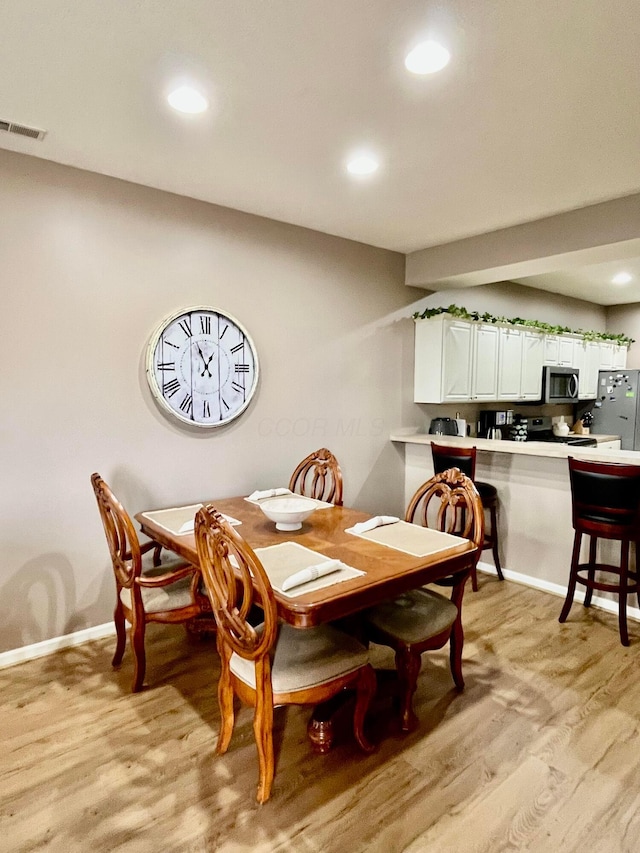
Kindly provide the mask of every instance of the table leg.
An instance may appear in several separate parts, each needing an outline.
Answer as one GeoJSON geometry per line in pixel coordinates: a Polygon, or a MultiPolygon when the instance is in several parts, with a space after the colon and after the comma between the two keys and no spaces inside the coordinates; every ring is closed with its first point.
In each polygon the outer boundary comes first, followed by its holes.
{"type": "Polygon", "coordinates": [[[335,718],[344,707],[348,700],[353,699],[354,691],[349,690],[341,692],[329,700],[315,707],[313,711],[307,727],[307,732],[313,751],[318,754],[325,754],[330,750],[335,738],[335,718]]]}
{"type": "Polygon", "coordinates": [[[202,614],[191,619],[185,623],[186,630],[189,636],[195,640],[207,640],[215,638],[216,634],[216,626],[215,619],[212,614],[202,614]]]}
{"type": "MultiPolygon", "coordinates": [[[[315,707],[307,724],[307,733],[313,752],[319,754],[324,754],[330,751],[339,732],[347,737],[352,736],[354,705],[356,693],[354,689],[346,689],[331,699],[315,707]]],[[[367,729],[373,728],[375,741],[383,738],[391,727],[393,731],[399,728],[400,696],[398,676],[396,670],[384,669],[376,669],[377,690],[368,712],[367,721],[367,729]],[[389,714],[389,704],[393,705],[394,713],[389,714]]]]}

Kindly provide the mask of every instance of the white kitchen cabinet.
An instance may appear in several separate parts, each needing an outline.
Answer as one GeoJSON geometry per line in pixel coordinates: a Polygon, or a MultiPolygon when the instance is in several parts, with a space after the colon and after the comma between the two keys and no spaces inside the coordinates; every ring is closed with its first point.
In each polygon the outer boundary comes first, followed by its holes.
{"type": "Polygon", "coordinates": [[[498,399],[512,401],[521,399],[522,359],[523,337],[522,330],[516,328],[500,327],[499,348],[498,399]]]}
{"type": "Polygon", "coordinates": [[[565,335],[544,334],[544,346],[543,365],[574,367],[574,342],[579,339],[565,335]]]}
{"type": "Polygon", "coordinates": [[[472,389],[471,393],[472,399],[482,401],[495,401],[498,397],[498,378],[499,344],[501,334],[504,330],[494,325],[477,323],[473,330],[472,383],[472,389]]]}
{"type": "Polygon", "coordinates": [[[569,336],[559,336],[559,348],[558,365],[570,367],[574,367],[574,345],[577,341],[577,339],[569,336]]]}
{"type": "Polygon", "coordinates": [[[546,334],[544,336],[543,364],[546,365],[555,366],[559,365],[559,336],[546,334]]]}
{"type": "Polygon", "coordinates": [[[423,403],[461,402],[471,400],[471,375],[473,325],[469,322],[441,315],[436,317],[415,322],[414,402],[423,403]]]}
{"type": "Polygon", "coordinates": [[[595,399],[597,397],[598,377],[598,372],[600,368],[600,344],[595,341],[576,340],[574,346],[574,366],[579,372],[579,392],[578,399],[583,400],[595,399]]]}
{"type": "Polygon", "coordinates": [[[614,344],[613,349],[613,361],[612,368],[615,370],[623,370],[626,368],[627,354],[628,348],[623,345],[614,344]]]}
{"type": "Polygon", "coordinates": [[[499,380],[499,399],[515,401],[537,401],[541,399],[542,389],[542,371],[544,356],[544,336],[537,332],[508,328],[501,329],[501,339],[499,380]]]}
{"type": "Polygon", "coordinates": [[[542,372],[544,353],[544,339],[542,335],[534,332],[527,331],[523,333],[522,350],[522,363],[521,378],[520,399],[536,401],[541,399],[542,391],[542,372]]]}
{"type": "Polygon", "coordinates": [[[587,353],[586,346],[587,341],[576,341],[574,345],[574,360],[573,367],[578,371],[579,377],[579,390],[578,399],[585,399],[584,394],[586,366],[586,357],[587,353]]]}
{"type": "Polygon", "coordinates": [[[599,441],[597,445],[598,450],[604,449],[611,450],[621,450],[621,440],[617,440],[603,441],[599,441]]]}
{"type": "Polygon", "coordinates": [[[599,349],[600,370],[608,370],[613,369],[613,363],[614,347],[613,342],[602,341],[598,343],[599,349]]]}
{"type": "MultiPolygon", "coordinates": [[[[600,368],[600,350],[599,343],[594,341],[586,341],[586,364],[585,368],[586,374],[585,380],[586,384],[583,399],[596,399],[598,395],[598,375],[600,368]]],[[[581,376],[579,382],[579,388],[583,385],[581,376]]]]}
{"type": "Polygon", "coordinates": [[[549,335],[524,327],[505,326],[460,319],[444,314],[415,322],[415,352],[414,401],[420,403],[460,403],[472,401],[536,401],[541,399],[543,363],[579,369],[579,400],[596,399],[598,370],[624,370],[626,366],[627,347],[618,345],[611,341],[586,341],[577,335],[549,335]]]}

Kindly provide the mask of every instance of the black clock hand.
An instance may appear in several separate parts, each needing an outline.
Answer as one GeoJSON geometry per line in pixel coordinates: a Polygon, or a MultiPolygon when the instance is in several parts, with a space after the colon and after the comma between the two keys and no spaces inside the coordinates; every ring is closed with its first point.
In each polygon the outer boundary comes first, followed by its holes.
{"type": "Polygon", "coordinates": [[[208,367],[213,357],[213,353],[210,357],[208,361],[206,361],[202,351],[198,343],[196,343],[196,347],[204,365],[204,370],[200,373],[201,377],[204,377],[206,371],[209,375],[210,378],[213,378],[208,368],[208,367]]]}
{"type": "MultiPolygon", "coordinates": [[[[211,373],[209,370],[209,365],[211,362],[215,354],[215,352],[211,354],[211,355],[204,365],[204,369],[201,374],[201,377],[204,377],[205,370],[207,372],[210,378],[213,378],[211,373]]],[[[204,363],[204,359],[203,357],[203,361],[204,363]]]]}

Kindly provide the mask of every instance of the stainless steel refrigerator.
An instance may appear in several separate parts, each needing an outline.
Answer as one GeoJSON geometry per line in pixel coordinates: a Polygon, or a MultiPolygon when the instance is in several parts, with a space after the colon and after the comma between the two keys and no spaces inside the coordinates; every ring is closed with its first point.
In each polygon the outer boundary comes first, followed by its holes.
{"type": "Polygon", "coordinates": [[[598,395],[592,409],[594,418],[590,431],[595,434],[621,435],[621,450],[640,450],[640,370],[624,370],[620,371],[600,371],[598,383],[598,395]]]}

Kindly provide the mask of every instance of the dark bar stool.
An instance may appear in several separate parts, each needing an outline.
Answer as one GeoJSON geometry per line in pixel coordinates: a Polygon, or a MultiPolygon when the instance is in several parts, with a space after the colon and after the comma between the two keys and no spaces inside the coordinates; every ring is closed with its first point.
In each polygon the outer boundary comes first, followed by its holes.
{"type": "Polygon", "coordinates": [[[558,621],[565,622],[571,608],[577,582],[586,587],[584,606],[590,607],[593,589],[617,593],[619,597],[619,627],[621,643],[625,646],[629,645],[627,625],[627,595],[636,593],[640,604],[640,574],[629,569],[630,542],[635,542],[637,556],[640,536],[640,467],[633,465],[584,461],[569,456],[569,466],[572,500],[573,526],[575,533],[570,575],[566,599],[558,621]],[[619,540],[621,544],[620,566],[616,566],[597,562],[597,539],[619,540]],[[588,562],[580,564],[580,550],[583,533],[590,537],[588,562]],[[607,582],[596,580],[596,572],[615,575],[620,580],[607,582]]]}
{"type": "MultiPolygon", "coordinates": [[[[435,475],[453,467],[457,467],[474,482],[480,496],[484,509],[489,510],[490,520],[490,527],[485,526],[485,536],[482,550],[491,549],[498,577],[502,582],[504,578],[501,567],[498,550],[497,502],[497,489],[491,484],[475,480],[476,447],[462,447],[439,445],[432,442],[431,447],[435,475]]],[[[478,591],[477,573],[475,567],[472,574],[472,591],[478,591]]]]}

